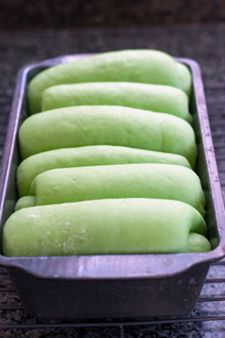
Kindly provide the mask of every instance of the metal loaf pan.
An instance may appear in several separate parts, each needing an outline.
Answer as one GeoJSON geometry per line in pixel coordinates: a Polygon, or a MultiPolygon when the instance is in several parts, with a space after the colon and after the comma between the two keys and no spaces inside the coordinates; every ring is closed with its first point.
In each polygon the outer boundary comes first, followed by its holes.
{"type": "MultiPolygon", "coordinates": [[[[0,256],[0,265],[8,268],[23,301],[29,311],[42,318],[59,319],[92,319],[115,318],[146,318],[154,316],[182,315],[190,312],[197,301],[211,262],[221,258],[225,255],[225,213],[209,124],[200,70],[197,62],[187,59],[177,59],[189,67],[192,73],[193,81],[193,88],[190,108],[194,118],[194,125],[198,148],[198,161],[196,170],[201,179],[207,201],[207,213],[206,218],[209,230],[208,235],[213,248],[210,252],[202,253],[172,254],[161,254],[86,256],[52,257],[10,257],[0,256]]],[[[16,169],[20,160],[17,142],[17,133],[20,125],[27,115],[26,88],[29,81],[35,74],[48,67],[80,58],[83,55],[73,55],[47,60],[24,67],[19,73],[14,96],[3,157],[0,181],[0,217],[1,227],[12,212],[17,198],[16,185],[16,169]]]]}

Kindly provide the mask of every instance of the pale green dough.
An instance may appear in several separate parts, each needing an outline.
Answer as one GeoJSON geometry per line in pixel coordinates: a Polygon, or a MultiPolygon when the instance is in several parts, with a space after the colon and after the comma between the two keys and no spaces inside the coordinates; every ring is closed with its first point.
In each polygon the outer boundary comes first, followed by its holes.
{"type": "Polygon", "coordinates": [[[196,148],[194,131],[190,125],[185,121],[175,116],[132,108],[116,106],[77,106],[73,107],[62,108],[45,112],[31,116],[25,120],[20,128],[19,133],[20,151],[23,158],[45,151],[61,148],[75,147],[91,145],[106,145],[125,146],[150,150],[166,152],[182,155],[187,158],[191,165],[194,166],[196,158],[196,148]]]}
{"type": "Polygon", "coordinates": [[[17,211],[21,209],[30,207],[35,205],[36,201],[36,198],[37,197],[29,195],[31,196],[24,196],[20,198],[17,202],[15,206],[15,211],[17,211]]]}
{"type": "Polygon", "coordinates": [[[206,225],[201,215],[192,207],[182,202],[166,200],[142,199],[111,199],[90,201],[27,208],[18,211],[11,215],[5,224],[3,230],[3,253],[7,256],[42,256],[47,255],[51,256],[101,254],[124,254],[147,253],[169,253],[199,251],[198,252],[210,250],[210,245],[205,237],[206,231],[206,225]]]}
{"type": "MultiPolygon", "coordinates": [[[[30,194],[35,196],[34,205],[41,205],[99,199],[112,198],[154,198],[180,200],[189,204],[196,208],[200,213],[204,214],[205,199],[199,178],[192,170],[181,166],[164,164],[125,164],[121,165],[94,166],[90,167],[55,169],[47,171],[37,176],[31,185],[30,194]]],[[[25,196],[21,199],[25,202],[25,196]]],[[[26,197],[30,200],[30,196],[26,197]]],[[[20,199],[19,204],[21,205],[20,199]]]]}
{"type": "Polygon", "coordinates": [[[189,70],[186,65],[179,63],[177,63],[178,71],[179,71],[180,83],[180,89],[181,89],[189,96],[191,95],[192,85],[192,79],[191,74],[189,70]]]}
{"type": "Polygon", "coordinates": [[[118,146],[88,146],[73,148],[58,149],[44,152],[31,156],[24,160],[19,166],[17,170],[17,184],[19,196],[28,195],[32,181],[37,175],[50,169],[89,166],[117,164],[136,163],[160,163],[175,164],[183,166],[190,167],[190,165],[186,158],[180,155],[152,151],[118,146]]]}
{"type": "Polygon", "coordinates": [[[60,84],[89,82],[104,82],[108,81],[112,82],[116,81],[149,83],[167,85],[182,89],[187,87],[183,82],[184,77],[183,72],[177,65],[178,64],[172,57],[165,53],[160,51],[143,49],[137,50],[127,50],[108,52],[82,58],[78,60],[55,66],[43,71],[34,77],[31,81],[28,90],[30,109],[31,114],[41,111],[41,95],[46,88],[60,84]]]}
{"type": "Polygon", "coordinates": [[[86,105],[113,105],[124,106],[171,114],[179,117],[189,122],[192,122],[192,117],[189,113],[188,102],[188,97],[182,90],[172,87],[167,86],[125,82],[103,82],[99,83],[93,83],[71,84],[54,86],[45,90],[42,95],[42,111],[50,110],[64,107],[86,105]]]}

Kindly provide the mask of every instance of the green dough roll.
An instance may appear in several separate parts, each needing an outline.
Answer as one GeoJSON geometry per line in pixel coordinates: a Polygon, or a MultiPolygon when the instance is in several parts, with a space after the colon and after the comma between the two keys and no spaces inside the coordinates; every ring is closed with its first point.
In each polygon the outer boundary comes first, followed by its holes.
{"type": "Polygon", "coordinates": [[[135,82],[157,84],[166,85],[190,91],[188,87],[189,83],[184,83],[188,78],[186,74],[189,70],[185,66],[181,67],[173,58],[164,52],[153,50],[128,50],[108,52],[82,58],[78,60],[55,66],[43,71],[37,75],[31,80],[28,93],[29,97],[30,109],[31,114],[41,111],[41,96],[44,90],[52,86],[60,84],[91,82],[115,82],[119,81],[126,82],[135,82]]]}
{"type": "MultiPolygon", "coordinates": [[[[36,177],[31,186],[30,195],[35,195],[33,200],[28,196],[31,202],[31,206],[72,202],[76,202],[86,200],[112,198],[153,198],[179,200],[190,204],[203,214],[205,201],[203,192],[200,181],[197,175],[190,169],[180,166],[164,164],[125,164],[121,165],[113,165],[73,168],[55,169],[44,172],[36,177]]],[[[22,201],[26,201],[26,197],[22,197],[22,201]]],[[[19,199],[20,207],[21,209],[21,204],[19,199]]]]}
{"type": "Polygon", "coordinates": [[[116,146],[100,146],[88,146],[73,148],[58,149],[44,152],[31,156],[24,160],[19,166],[17,172],[17,184],[19,195],[20,196],[28,195],[32,181],[37,175],[50,169],[89,166],[117,164],[136,163],[160,163],[175,164],[183,166],[190,167],[190,165],[186,158],[180,155],[132,148],[116,146]]]}
{"type": "Polygon", "coordinates": [[[182,202],[167,200],[143,199],[109,199],[107,200],[99,200],[34,207],[20,210],[11,215],[5,224],[3,230],[3,254],[9,256],[53,256],[103,254],[167,253],[188,252],[196,251],[198,252],[210,250],[210,244],[205,237],[206,231],[206,225],[203,218],[196,209],[182,202]]]}
{"type": "Polygon", "coordinates": [[[188,68],[184,64],[178,63],[177,64],[179,72],[180,80],[180,85],[181,83],[180,89],[183,90],[190,98],[192,87],[192,81],[191,74],[188,68]]]}
{"type": "Polygon", "coordinates": [[[29,196],[25,196],[21,197],[18,201],[17,199],[17,202],[15,206],[15,209],[16,211],[21,209],[31,207],[29,206],[34,206],[36,203],[36,197],[31,195],[30,196],[28,195],[29,196]]]}
{"type": "Polygon", "coordinates": [[[143,84],[139,83],[109,82],[103,82],[101,83],[93,83],[71,84],[54,86],[47,89],[43,92],[42,99],[42,111],[44,111],[71,106],[94,105],[113,105],[124,106],[171,114],[179,117],[191,123],[192,118],[188,110],[188,97],[182,90],[172,87],[167,86],[143,84]]]}
{"type": "Polygon", "coordinates": [[[19,135],[20,147],[22,158],[25,158],[34,154],[54,149],[94,145],[105,145],[126,146],[134,148],[140,148],[149,150],[167,152],[182,155],[187,158],[191,165],[194,166],[196,157],[196,148],[194,131],[190,125],[185,121],[175,116],[165,114],[148,112],[148,111],[131,108],[116,106],[79,106],[73,107],[62,108],[45,112],[31,116],[25,120],[20,128],[19,135]]]}

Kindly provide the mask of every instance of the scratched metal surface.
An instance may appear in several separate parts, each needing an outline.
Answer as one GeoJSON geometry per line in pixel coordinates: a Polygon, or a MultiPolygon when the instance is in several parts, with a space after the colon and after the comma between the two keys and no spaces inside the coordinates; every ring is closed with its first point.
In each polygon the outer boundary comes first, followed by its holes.
{"type": "MultiPolygon", "coordinates": [[[[211,125],[219,172],[224,195],[225,196],[225,64],[225,25],[195,25],[191,26],[155,27],[106,28],[66,30],[60,30],[0,32],[0,157],[2,151],[16,74],[19,68],[24,64],[47,58],[65,54],[87,52],[97,52],[114,49],[135,48],[156,48],[164,50],[176,56],[182,56],[196,59],[200,64],[202,68],[211,125]]],[[[23,307],[5,270],[0,268],[0,337],[85,337],[89,338],[116,337],[210,337],[220,338],[225,337],[225,265],[221,263],[212,267],[209,273],[207,282],[202,291],[201,300],[196,307],[190,318],[177,320],[153,323],[145,325],[130,324],[124,325],[110,323],[98,328],[92,326],[86,327],[75,327],[76,323],[59,323],[37,322],[23,307]]]]}

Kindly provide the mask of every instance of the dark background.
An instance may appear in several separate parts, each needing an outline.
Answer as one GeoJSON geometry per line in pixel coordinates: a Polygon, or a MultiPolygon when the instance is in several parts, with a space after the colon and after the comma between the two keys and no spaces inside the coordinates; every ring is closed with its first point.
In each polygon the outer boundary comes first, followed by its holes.
{"type": "Polygon", "coordinates": [[[84,26],[121,25],[130,25],[167,24],[221,22],[225,21],[225,1],[221,0],[125,0],[70,0],[0,0],[0,29],[16,29],[39,28],[59,28],[84,26]]]}

